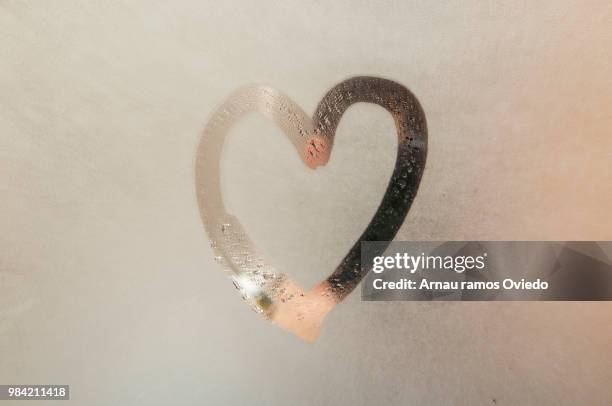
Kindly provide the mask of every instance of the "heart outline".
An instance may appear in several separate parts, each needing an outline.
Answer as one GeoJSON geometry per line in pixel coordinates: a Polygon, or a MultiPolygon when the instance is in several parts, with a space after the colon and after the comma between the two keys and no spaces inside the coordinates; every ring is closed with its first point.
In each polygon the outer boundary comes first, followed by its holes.
{"type": "Polygon", "coordinates": [[[360,245],[362,241],[392,241],[403,222],[416,195],[425,166],[427,151],[427,126],[424,112],[418,100],[407,88],[391,80],[376,77],[358,76],[344,80],[329,90],[318,105],[311,119],[289,98],[273,88],[258,86],[245,87],[233,93],[212,115],[205,128],[198,147],[195,166],[196,194],[201,217],[217,260],[234,273],[233,280],[245,299],[257,311],[272,317],[279,304],[292,299],[294,294],[305,296],[299,289],[288,288],[287,277],[276,272],[250,240],[237,219],[225,210],[220,189],[220,158],[224,140],[231,126],[249,112],[258,112],[273,120],[290,140],[307,166],[312,169],[326,164],[331,155],[336,129],[345,111],[352,105],[359,102],[374,103],[386,109],[392,116],[396,125],[398,144],[395,166],[379,207],[363,233],[331,275],[316,288],[317,295],[330,297],[332,305],[328,306],[319,323],[333,306],[349,295],[369,270],[361,265],[360,245]]]}

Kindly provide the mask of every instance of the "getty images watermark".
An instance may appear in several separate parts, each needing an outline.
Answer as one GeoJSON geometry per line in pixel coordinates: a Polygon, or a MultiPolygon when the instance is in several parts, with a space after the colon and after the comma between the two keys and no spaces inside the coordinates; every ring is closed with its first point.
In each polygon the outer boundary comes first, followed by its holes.
{"type": "Polygon", "coordinates": [[[612,300],[612,244],[608,242],[518,242],[455,241],[445,242],[362,242],[362,266],[370,270],[362,284],[362,300],[393,300],[612,300]]]}
{"type": "MultiPolygon", "coordinates": [[[[463,273],[467,271],[485,271],[488,252],[478,256],[466,255],[455,256],[449,255],[427,255],[423,252],[419,255],[411,255],[405,252],[387,256],[375,256],[373,260],[372,271],[378,275],[386,270],[402,270],[414,275],[417,271],[449,271],[457,273],[463,273]]],[[[386,281],[381,278],[375,278],[372,283],[373,289],[402,289],[451,290],[462,290],[501,289],[548,289],[548,282],[537,279],[533,281],[528,281],[523,278],[519,281],[509,278],[504,279],[501,283],[497,281],[465,280],[460,281],[436,280],[421,278],[418,282],[414,279],[402,278],[396,281],[386,281]]]]}

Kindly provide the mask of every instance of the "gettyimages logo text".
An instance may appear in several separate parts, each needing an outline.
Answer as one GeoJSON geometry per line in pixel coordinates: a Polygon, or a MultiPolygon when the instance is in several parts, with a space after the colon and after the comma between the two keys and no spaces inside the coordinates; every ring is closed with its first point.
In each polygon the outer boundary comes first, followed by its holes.
{"type": "Polygon", "coordinates": [[[423,253],[419,255],[411,255],[407,253],[397,253],[393,255],[385,256],[377,256],[373,258],[372,272],[379,274],[387,270],[395,269],[406,271],[413,274],[420,270],[436,270],[453,271],[457,273],[461,273],[472,270],[483,271],[486,267],[486,260],[488,255],[486,252],[476,256],[469,255],[467,256],[454,256],[430,255],[423,253]]]}

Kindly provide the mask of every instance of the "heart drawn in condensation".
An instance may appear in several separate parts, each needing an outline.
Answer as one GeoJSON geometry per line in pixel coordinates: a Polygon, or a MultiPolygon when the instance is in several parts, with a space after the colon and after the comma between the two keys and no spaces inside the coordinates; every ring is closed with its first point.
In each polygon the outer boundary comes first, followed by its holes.
{"type": "Polygon", "coordinates": [[[348,79],[336,85],[323,97],[311,119],[290,99],[273,88],[256,86],[243,88],[232,94],[212,115],[204,131],[197,152],[195,169],[197,199],[202,220],[217,260],[232,273],[233,282],[245,299],[255,310],[264,314],[275,323],[311,342],[318,336],[323,321],[328,312],[354,289],[369,269],[361,264],[360,242],[365,241],[392,241],[401,226],[416,195],[425,164],[427,152],[427,129],[425,115],[416,97],[402,85],[387,79],[362,76],[348,79]],[[359,102],[372,103],[382,106],[391,114],[395,122],[398,140],[396,163],[387,188],[377,211],[364,232],[331,275],[307,293],[290,281],[288,277],[278,272],[266,261],[246,234],[238,220],[226,211],[221,195],[220,180],[220,159],[224,140],[231,126],[248,113],[257,112],[273,120],[290,140],[308,168],[314,169],[327,163],[330,158],[336,129],[344,112],[353,104],[359,102]]]}

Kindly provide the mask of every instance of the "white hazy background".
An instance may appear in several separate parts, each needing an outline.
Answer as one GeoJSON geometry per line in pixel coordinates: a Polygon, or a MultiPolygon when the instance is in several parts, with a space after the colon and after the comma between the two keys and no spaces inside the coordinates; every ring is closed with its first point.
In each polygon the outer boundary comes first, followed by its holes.
{"type": "MultiPolygon", "coordinates": [[[[0,1],[0,383],[71,384],[72,405],[252,404],[256,405],[367,404],[574,404],[607,405],[612,404],[612,305],[602,303],[361,303],[357,291],[331,314],[317,343],[307,344],[265,322],[245,306],[214,259],[198,215],[194,186],[195,149],[208,116],[236,87],[254,83],[274,86],[311,113],[328,88],[351,75],[366,74],[390,78],[409,87],[419,98],[427,115],[430,139],[428,161],[419,194],[397,239],[612,240],[612,28],[612,6],[609,1],[507,1],[369,2],[342,0],[334,2],[166,1],[0,1]]],[[[395,136],[392,119],[377,106],[357,105],[341,121],[330,165],[315,171],[307,170],[280,131],[262,117],[252,116],[235,126],[228,140],[222,163],[225,201],[275,265],[301,282],[311,285],[331,272],[368,223],[382,196],[394,162],[395,136]]]]}

